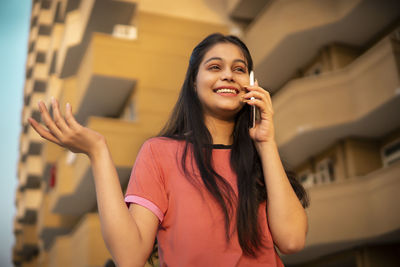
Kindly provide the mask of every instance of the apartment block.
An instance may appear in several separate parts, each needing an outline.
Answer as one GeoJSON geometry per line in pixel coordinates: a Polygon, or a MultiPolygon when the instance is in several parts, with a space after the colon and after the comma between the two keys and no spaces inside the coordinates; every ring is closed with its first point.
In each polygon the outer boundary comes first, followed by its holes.
{"type": "Polygon", "coordinates": [[[40,99],[50,106],[51,96],[59,99],[61,107],[70,102],[75,117],[82,124],[100,133],[106,137],[120,179],[121,187],[125,190],[133,164],[142,143],[160,130],[175,104],[186,70],[191,50],[204,37],[213,32],[232,33],[239,35],[249,47],[255,64],[255,75],[261,86],[271,92],[277,141],[282,159],[287,167],[294,170],[310,195],[311,205],[307,210],[309,225],[305,250],[295,254],[281,256],[286,266],[344,266],[353,267],[400,266],[400,214],[397,206],[400,201],[400,47],[400,2],[396,0],[256,0],[252,1],[238,0],[152,1],[124,0],[33,0],[27,56],[23,111],[21,115],[20,156],[18,167],[18,188],[15,193],[16,214],[14,220],[15,244],[12,251],[14,266],[113,266],[110,254],[106,248],[101,233],[90,161],[85,155],[75,154],[42,139],[27,123],[29,116],[41,121],[37,103],[40,99]]]}

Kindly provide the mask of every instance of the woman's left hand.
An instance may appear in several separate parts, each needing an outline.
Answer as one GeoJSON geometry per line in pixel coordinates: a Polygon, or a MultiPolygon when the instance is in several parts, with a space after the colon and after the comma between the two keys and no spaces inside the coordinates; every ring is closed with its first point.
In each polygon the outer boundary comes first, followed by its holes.
{"type": "Polygon", "coordinates": [[[250,128],[249,131],[250,137],[257,143],[266,143],[275,141],[274,136],[273,113],[271,98],[269,92],[259,86],[257,80],[254,86],[247,86],[246,88],[249,92],[243,95],[244,102],[252,106],[256,106],[260,112],[260,121],[255,123],[255,127],[250,128]],[[253,101],[250,97],[254,97],[253,101]]]}

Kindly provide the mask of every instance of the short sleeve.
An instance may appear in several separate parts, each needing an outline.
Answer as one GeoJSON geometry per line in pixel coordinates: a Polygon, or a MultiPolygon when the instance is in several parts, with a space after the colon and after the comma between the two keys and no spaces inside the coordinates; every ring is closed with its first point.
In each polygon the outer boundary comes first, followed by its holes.
{"type": "Polygon", "coordinates": [[[168,206],[168,200],[165,188],[164,178],[161,171],[159,161],[160,160],[156,155],[152,149],[151,140],[147,140],[143,145],[139,152],[132,170],[125,196],[125,201],[128,205],[134,203],[142,206],[153,212],[158,218],[161,224],[168,206]]]}

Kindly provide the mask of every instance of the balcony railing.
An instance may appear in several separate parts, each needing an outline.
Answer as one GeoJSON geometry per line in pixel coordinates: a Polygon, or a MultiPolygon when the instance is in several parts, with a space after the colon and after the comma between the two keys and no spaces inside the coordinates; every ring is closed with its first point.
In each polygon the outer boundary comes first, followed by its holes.
{"type": "Polygon", "coordinates": [[[349,136],[379,137],[389,133],[400,126],[400,116],[395,116],[400,113],[399,69],[396,62],[399,60],[398,43],[387,37],[380,42],[345,68],[341,70],[320,75],[292,80],[273,97],[273,102],[275,114],[277,142],[286,161],[292,166],[296,166],[309,157],[324,149],[326,145],[332,143],[336,140],[349,136]]]}
{"type": "Polygon", "coordinates": [[[111,258],[111,257],[104,243],[101,233],[100,222],[97,214],[93,213],[89,213],[83,217],[71,234],[57,237],[56,241],[50,250],[49,257],[49,262],[50,266],[65,267],[73,266],[77,267],[94,266],[104,266],[107,259],[111,258]]]}
{"type": "Polygon", "coordinates": [[[285,264],[297,264],[353,247],[367,243],[382,242],[389,241],[393,237],[392,233],[400,231],[400,216],[397,203],[400,203],[400,196],[397,191],[400,186],[399,172],[400,174],[400,161],[388,167],[380,169],[362,177],[355,177],[347,181],[336,182],[323,186],[310,188],[309,193],[313,204],[307,209],[309,225],[309,231],[307,235],[306,248],[297,254],[284,256],[285,264]]]}
{"type": "Polygon", "coordinates": [[[38,228],[38,233],[43,243],[43,246],[46,251],[50,248],[54,241],[57,236],[68,234],[72,229],[78,221],[79,218],[75,216],[62,215],[50,212],[49,197],[46,192],[39,210],[37,226],[38,228]]]}
{"type": "Polygon", "coordinates": [[[260,83],[274,92],[278,90],[286,82],[300,69],[307,65],[320,49],[327,44],[335,42],[344,43],[350,45],[363,47],[384,29],[395,23],[400,14],[400,1],[391,1],[383,5],[376,1],[370,0],[361,1],[357,0],[327,1],[311,0],[287,1],[277,0],[272,2],[269,6],[261,12],[245,32],[244,38],[252,53],[255,65],[256,75],[260,83]],[[299,14],[308,14],[305,17],[299,14]]]}
{"type": "Polygon", "coordinates": [[[73,255],[72,252],[71,237],[68,235],[64,235],[62,236],[58,236],[53,244],[50,249],[49,252],[48,258],[49,266],[66,267],[74,266],[72,263],[72,259],[77,255],[73,255]]]}

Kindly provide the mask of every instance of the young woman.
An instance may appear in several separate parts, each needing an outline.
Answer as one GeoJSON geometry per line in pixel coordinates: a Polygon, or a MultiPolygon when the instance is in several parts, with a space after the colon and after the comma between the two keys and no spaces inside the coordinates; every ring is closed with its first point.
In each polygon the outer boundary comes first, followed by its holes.
{"type": "Polygon", "coordinates": [[[295,253],[304,247],[307,228],[307,219],[304,209],[308,204],[307,196],[301,185],[291,176],[285,172],[280,159],[274,135],[273,110],[269,93],[257,84],[249,86],[249,74],[253,67],[251,56],[246,46],[237,37],[214,34],[206,38],[196,46],[191,55],[185,80],[180,95],[170,119],[159,136],[148,140],[142,147],[133,168],[125,199],[121,191],[117,175],[105,140],[100,134],[78,124],[72,115],[71,108],[67,103],[65,118],[61,115],[56,99],[52,101],[53,119],[49,114],[44,104],[40,101],[39,106],[46,129],[33,120],[28,121],[43,138],[76,152],[86,153],[90,158],[95,181],[98,206],[104,240],[118,266],[143,266],[152,249],[156,235],[159,247],[160,262],[162,266],[283,266],[274,246],[284,254],[295,253]],[[259,109],[261,118],[255,127],[249,128],[251,105],[259,109]],[[125,202],[131,204],[128,209],[125,202]]]}

